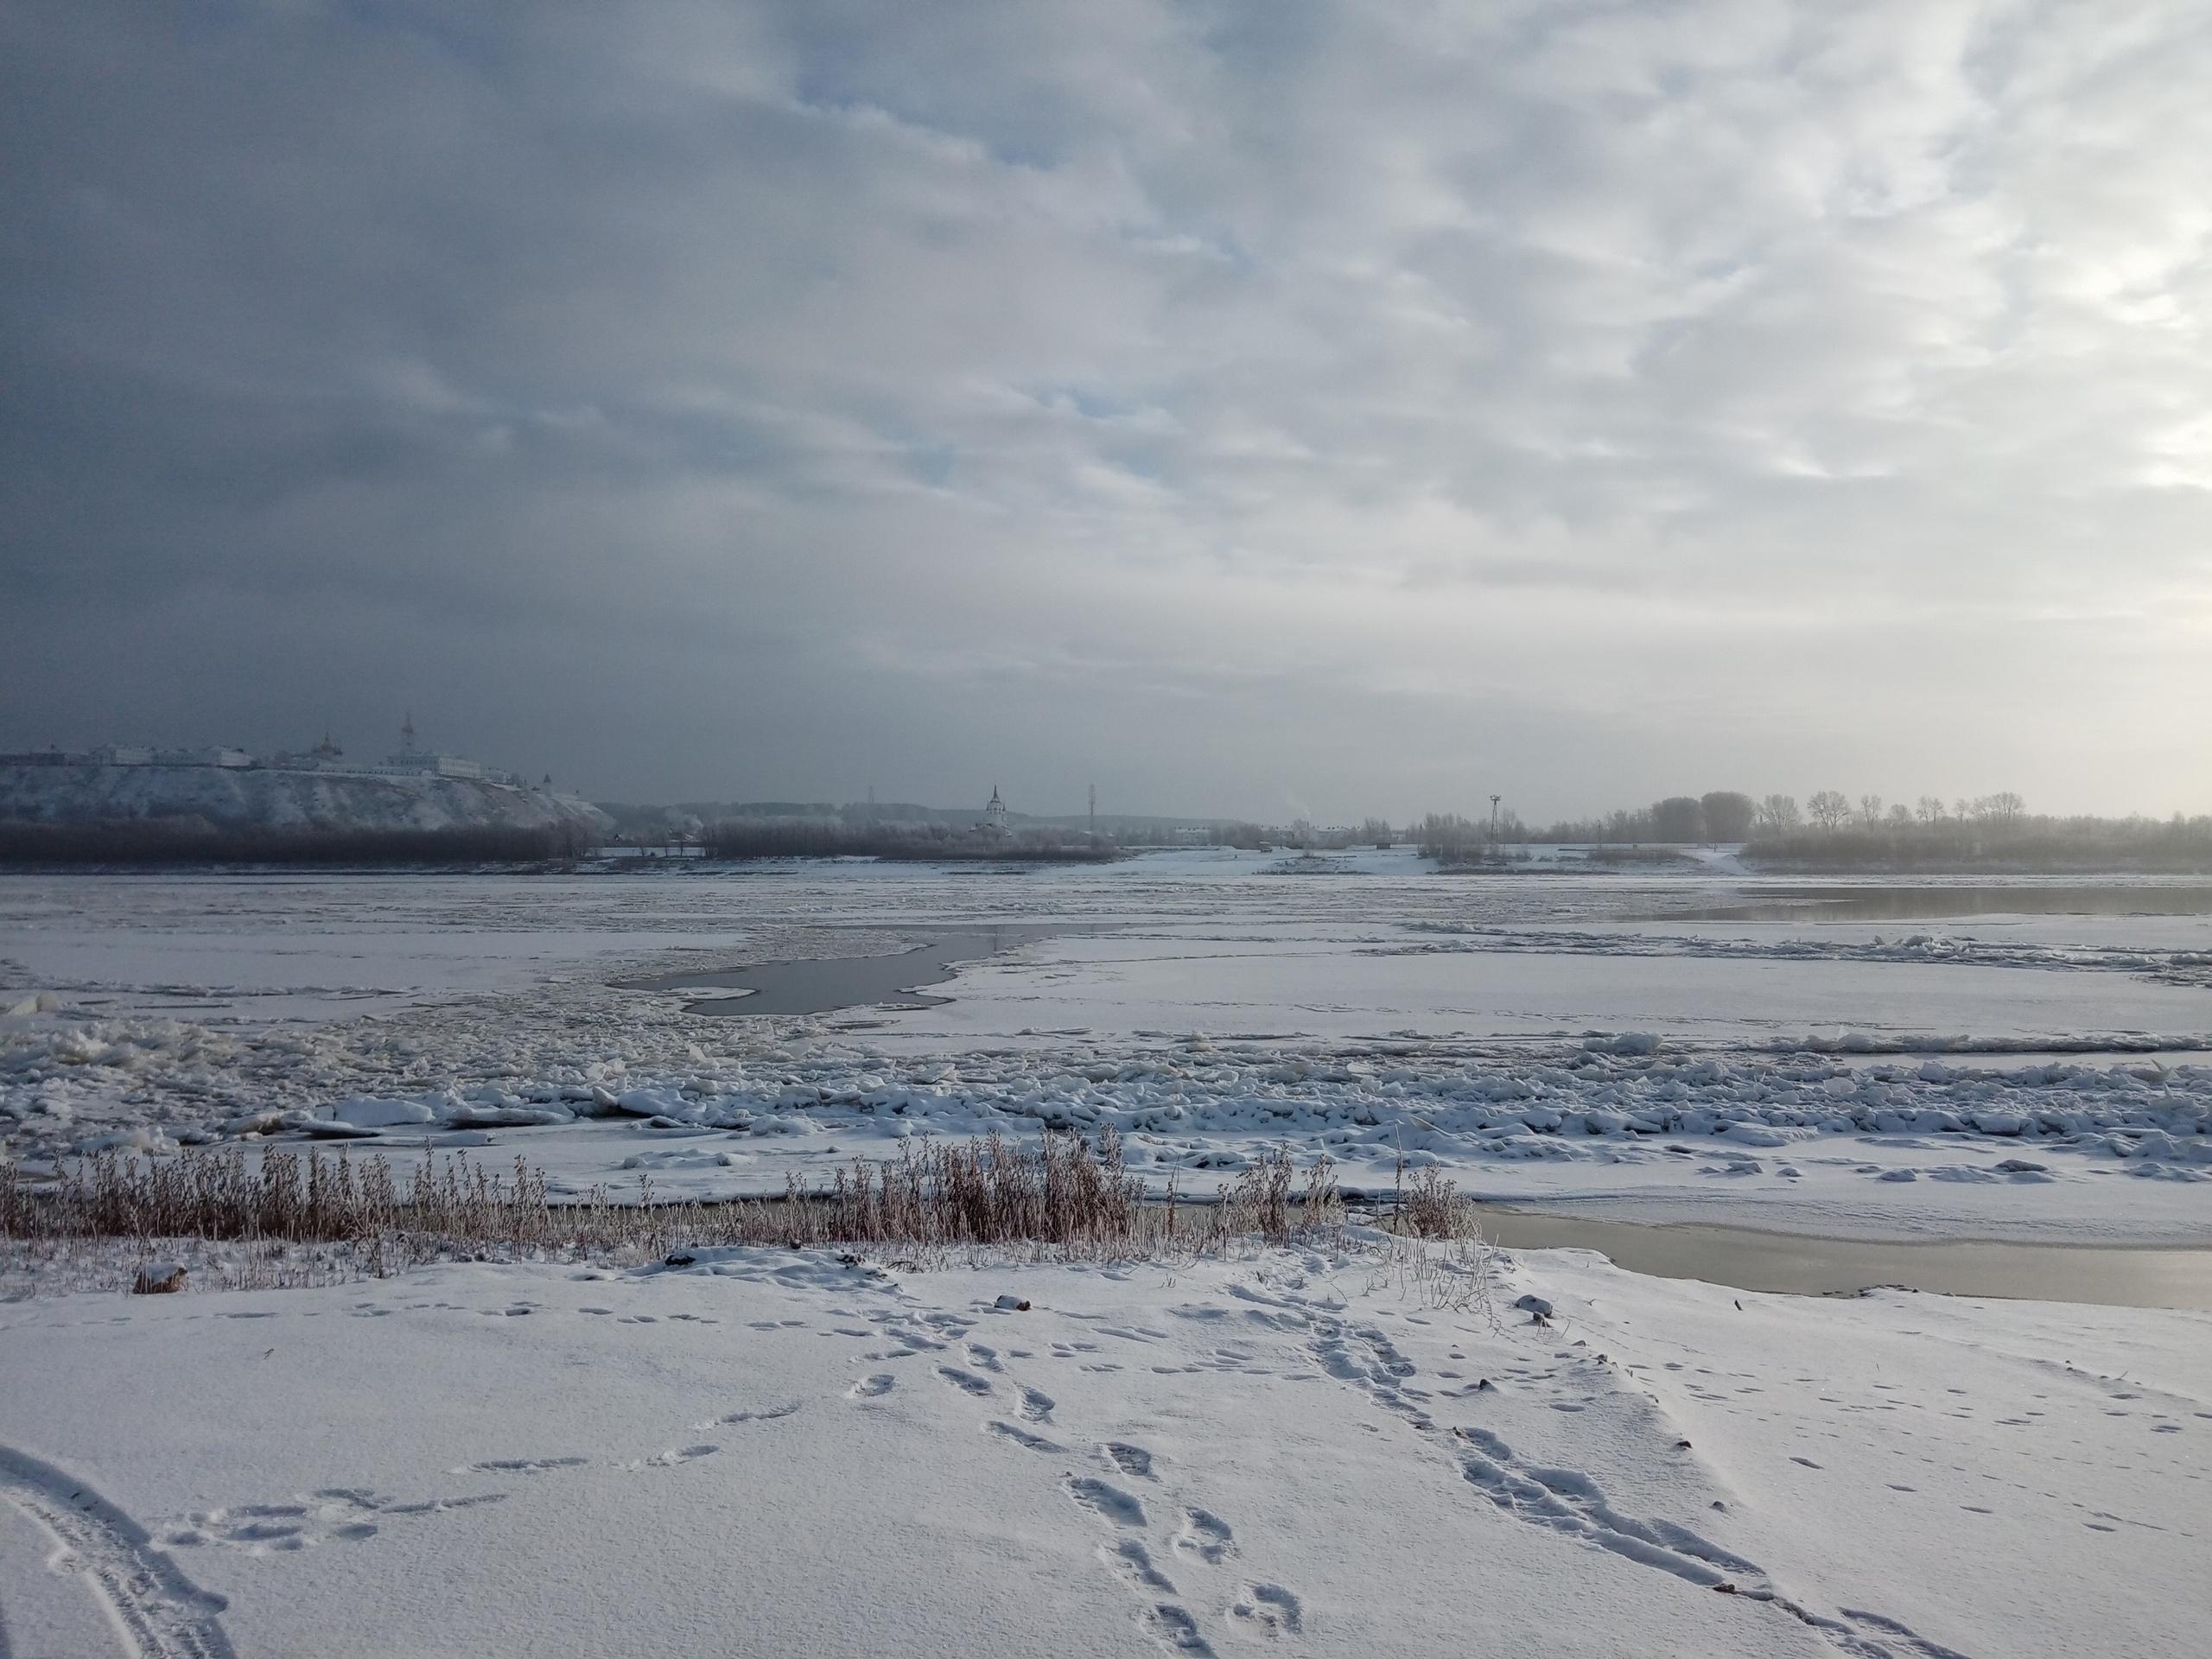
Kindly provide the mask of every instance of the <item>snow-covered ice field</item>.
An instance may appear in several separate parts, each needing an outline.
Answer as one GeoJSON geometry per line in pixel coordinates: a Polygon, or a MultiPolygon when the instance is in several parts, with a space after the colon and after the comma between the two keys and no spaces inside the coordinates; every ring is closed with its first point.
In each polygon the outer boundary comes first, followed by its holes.
{"type": "MultiPolygon", "coordinates": [[[[0,1315],[0,1654],[1180,1653],[2197,1654],[2212,1607],[2212,1313],[1910,1294],[1796,1299],[1636,1275],[1575,1251],[1518,1251],[1489,1264],[1486,1298],[1447,1306],[1357,1236],[1342,1250],[1119,1268],[964,1263],[913,1272],[798,1253],[728,1253],[676,1271],[456,1262],[364,1284],[133,1300],[46,1287],[0,1315]]],[[[1993,883],[1951,918],[1929,883],[1897,920],[1731,918],[1798,886],[1738,874],[1437,876],[1407,853],[1351,855],[1338,874],[1268,874],[1275,857],[1205,851],[1019,874],[855,863],[550,877],[0,877],[0,1141],[28,1168],[84,1150],[325,1139],[407,1159],[423,1145],[542,1165],[566,1188],[709,1195],[777,1191],[918,1137],[1116,1126],[1147,1180],[1203,1192],[1269,1145],[1335,1159],[1348,1187],[1387,1194],[1402,1164],[1445,1166],[1467,1192],[1573,1216],[1755,1226],[1809,1236],[2205,1247],[2212,1230],[2212,920],[2155,882],[2106,881],[2127,904],[2066,900],[2079,881],[1993,883]],[[1043,931],[930,989],[942,1005],[765,1018],[627,983],[781,960],[883,952],[980,922],[1043,931]]]]}
{"type": "MultiPolygon", "coordinates": [[[[1690,1219],[1857,1233],[2202,1243],[2212,1157],[2212,916],[2031,913],[2070,889],[2020,881],[2024,911],[1901,924],[1663,920],[1772,897],[1790,885],[1730,875],[1439,877],[1406,852],[1347,856],[1343,875],[1271,875],[1269,855],[1204,851],[1018,874],[855,863],[575,877],[9,878],[1,884],[0,1133],[16,1156],[301,1133],[521,1151],[574,1191],[651,1179],[664,1194],[769,1192],[915,1136],[1116,1124],[1149,1175],[1203,1191],[1268,1143],[1332,1154],[1354,1188],[1388,1186],[1404,1160],[1446,1164],[1484,1197],[1577,1203],[1619,1219],[1690,1219]],[[618,983],[772,960],[901,950],[940,929],[997,921],[1046,931],[930,989],[942,1006],[774,1018],[618,983]]],[[[2158,883],[2103,884],[2154,910],[2158,883]]]]}

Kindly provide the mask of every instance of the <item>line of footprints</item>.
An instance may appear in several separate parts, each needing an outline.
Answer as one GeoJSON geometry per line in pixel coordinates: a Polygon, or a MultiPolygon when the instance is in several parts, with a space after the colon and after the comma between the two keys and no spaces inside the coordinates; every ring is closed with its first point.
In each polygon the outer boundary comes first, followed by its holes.
{"type": "MultiPolygon", "coordinates": [[[[1055,1437],[1054,1398],[1010,1376],[996,1350],[964,1338],[976,1321],[953,1313],[855,1313],[876,1328],[837,1327],[839,1336],[892,1338],[899,1345],[868,1355],[874,1362],[926,1355],[941,1382],[966,1398],[1007,1412],[981,1420],[983,1432],[1025,1452],[1064,1462],[1058,1485],[1069,1501],[1107,1532],[1097,1557],[1136,1599],[1139,1623],[1167,1652],[1205,1656],[1216,1651],[1170,1572],[1205,1578],[1232,1575],[1239,1551],[1229,1522],[1206,1509],[1178,1502],[1161,1478],[1160,1455],[1140,1445],[1111,1440],[1095,1446],[1096,1474],[1064,1466],[1079,1454],[1055,1437]],[[1155,1533],[1152,1512],[1156,1507],[1173,1518],[1155,1533]]],[[[476,1490],[403,1499],[362,1486],[330,1486],[290,1496],[287,1501],[193,1510],[154,1529],[156,1545],[168,1550],[218,1544],[259,1555],[291,1554],[324,1543],[365,1541],[392,1523],[505,1503],[513,1495],[508,1483],[605,1464],[603,1459],[561,1456],[488,1459],[445,1470],[446,1477],[476,1490]]],[[[1304,1616],[1299,1596],[1278,1583],[1236,1577],[1219,1602],[1223,1631],[1246,1639],[1272,1641],[1301,1635],[1304,1616]]],[[[718,1439],[703,1438],[611,1466],[632,1471],[672,1468],[721,1451],[718,1439]]],[[[691,1426],[702,1436],[786,1417],[802,1409],[795,1401],[760,1409],[734,1411],[691,1426]]],[[[882,1400],[899,1385],[893,1372],[874,1370],[844,1391],[856,1403],[882,1400]]],[[[1096,1353],[1092,1344],[1053,1344],[1062,1358],[1096,1353]]],[[[762,1328],[801,1327],[800,1320],[762,1321],[762,1328]]],[[[1098,1360],[1085,1369],[1117,1371],[1121,1366],[1098,1360]]]]}
{"type": "MultiPolygon", "coordinates": [[[[1112,1476],[1066,1471],[1059,1482],[1069,1500],[1107,1529],[1110,1538],[1098,1548],[1099,1558],[1138,1599],[1141,1624],[1170,1653],[1204,1656],[1215,1652],[1198,1620],[1190,1611],[1166,1567],[1189,1567],[1206,1574],[1227,1567],[1239,1553],[1229,1522],[1205,1508],[1170,1503],[1178,1516],[1163,1551],[1156,1554],[1144,1487],[1161,1488],[1155,1453],[1139,1445],[1109,1440],[1096,1447],[1097,1463],[1112,1476]]],[[[1057,1459],[1074,1455],[1069,1446],[1050,1437],[1056,1403],[1049,1395],[1010,1378],[995,1350],[974,1343],[963,1344],[966,1366],[939,1363],[935,1374],[948,1386],[976,1401],[1010,1399],[1015,1421],[997,1416],[982,1421],[982,1431],[1025,1450],[1057,1459]]],[[[1278,1583],[1243,1580],[1228,1597],[1223,1615],[1227,1630],[1241,1637],[1272,1640],[1301,1635],[1304,1615],[1299,1596],[1278,1583]]],[[[889,1372],[864,1376],[849,1393],[856,1399],[880,1398],[896,1384],[889,1372]]]]}

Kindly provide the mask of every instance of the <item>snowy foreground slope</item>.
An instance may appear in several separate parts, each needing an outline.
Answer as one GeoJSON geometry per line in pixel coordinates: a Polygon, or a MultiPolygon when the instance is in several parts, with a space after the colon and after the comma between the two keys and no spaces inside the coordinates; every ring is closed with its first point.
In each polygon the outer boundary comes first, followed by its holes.
{"type": "Polygon", "coordinates": [[[1182,1267],[956,1267],[909,1273],[785,1252],[713,1255],[683,1271],[456,1265],[335,1288],[141,1298],[61,1296],[0,1307],[0,1613],[12,1655],[1188,1654],[2011,1656],[2201,1654],[2212,1591],[2212,1316],[1875,1294],[1844,1301],[1764,1297],[1631,1276],[1573,1252],[1495,1264],[1491,1306],[1446,1310],[1355,1241],[1343,1255],[1286,1250],[1182,1267]],[[1510,1306],[1527,1293],[1554,1305],[1548,1326],[1510,1306]]]}

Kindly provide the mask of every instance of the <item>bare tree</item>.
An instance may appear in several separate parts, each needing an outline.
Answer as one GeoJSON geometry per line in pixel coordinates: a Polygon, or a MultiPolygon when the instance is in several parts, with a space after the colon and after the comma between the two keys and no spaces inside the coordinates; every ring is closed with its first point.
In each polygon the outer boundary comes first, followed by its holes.
{"type": "Polygon", "coordinates": [[[1914,811],[1902,801],[1892,804],[1889,809],[1886,822],[1892,830],[1909,830],[1914,823],[1914,811]]]}
{"type": "Polygon", "coordinates": [[[1860,828],[1870,830],[1877,827],[1881,820],[1884,804],[1883,798],[1879,794],[1868,793],[1860,796],[1858,805],[1858,813],[1860,828]]]}
{"type": "Polygon", "coordinates": [[[2009,827],[2016,823],[2024,816],[2025,804],[2018,794],[2007,791],[1990,795],[1976,804],[1987,821],[1999,827],[2009,827]]]}
{"type": "Polygon", "coordinates": [[[1769,794],[1758,804],[1756,826],[1765,834],[1781,834],[1797,829],[1802,822],[1797,801],[1794,797],[1778,794],[1769,794]]]}
{"type": "Polygon", "coordinates": [[[1849,798],[1839,791],[1825,790],[1815,793],[1808,799],[1807,810],[1812,821],[1825,831],[1834,834],[1851,814],[1849,798]]]}
{"type": "Polygon", "coordinates": [[[1944,804],[1941,798],[1923,794],[1916,804],[1916,815],[1923,824],[1930,827],[1942,821],[1945,816],[1944,804]]]}

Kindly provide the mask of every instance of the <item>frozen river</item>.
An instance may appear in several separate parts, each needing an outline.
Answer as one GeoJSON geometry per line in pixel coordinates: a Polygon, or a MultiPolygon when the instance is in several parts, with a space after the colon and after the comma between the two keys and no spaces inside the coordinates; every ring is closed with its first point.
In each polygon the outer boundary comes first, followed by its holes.
{"type": "Polygon", "coordinates": [[[1281,874],[1274,857],[1211,850],[1143,855],[1112,866],[1012,871],[847,861],[550,876],[347,874],[0,877],[1,1134],[18,1157],[306,1134],[399,1148],[461,1145],[521,1150],[574,1190],[651,1178],[661,1193],[772,1192],[918,1136],[1116,1127],[1147,1178],[1203,1191],[1270,1143],[1334,1159],[1347,1185],[1386,1189],[1405,1166],[1439,1162],[1482,1196],[1634,1221],[1717,1223],[1853,1236],[2195,1244],[2210,1240],[2212,1048],[2212,923],[2202,885],[2132,880],[1803,883],[1726,874],[1441,876],[1408,851],[1342,855],[1326,873],[1281,874]]]}
{"type": "Polygon", "coordinates": [[[8,1651],[180,1653],[691,1652],[714,1630],[760,1651],[1442,1653],[1469,1650],[1827,1656],[2198,1651],[2212,1408],[2212,923],[2193,895],[2152,882],[1859,885],[1843,900],[1737,876],[1440,878],[1408,855],[1359,855],[1343,874],[1270,875],[1262,857],[1195,853],[1026,874],[844,864],[580,876],[0,877],[0,1141],[31,1170],[99,1148],[272,1147],[537,1165],[560,1192],[665,1198],[779,1192],[935,1137],[1114,1130],[1147,1188],[1200,1196],[1280,1146],[1378,1207],[1425,1166],[1476,1197],[1491,1243],[1452,1265],[1373,1228],[1186,1261],[1034,1261],[1017,1250],[916,1262],[828,1249],[702,1249],[644,1262],[449,1260],[319,1287],[76,1294],[50,1262],[0,1263],[0,1607],[8,1651]],[[824,1637],[823,1607],[856,1610],[845,1646],[824,1637]]]}

